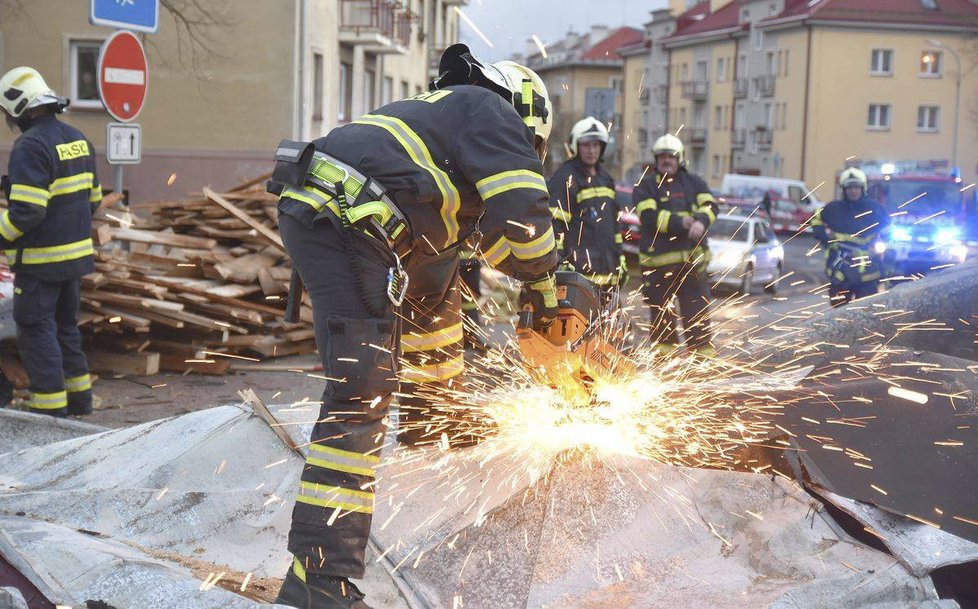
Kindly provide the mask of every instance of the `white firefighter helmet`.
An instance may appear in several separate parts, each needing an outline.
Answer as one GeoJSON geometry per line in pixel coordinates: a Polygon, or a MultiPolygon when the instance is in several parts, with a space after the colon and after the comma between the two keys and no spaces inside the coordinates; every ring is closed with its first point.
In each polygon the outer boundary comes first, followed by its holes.
{"type": "Polygon", "coordinates": [[[685,158],[684,145],[678,137],[672,134],[665,134],[656,139],[652,148],[653,154],[656,156],[663,154],[671,155],[677,157],[680,167],[685,166],[685,158]]]}
{"type": "Polygon", "coordinates": [[[593,117],[587,117],[574,124],[571,130],[569,148],[572,155],[576,157],[578,154],[578,145],[580,142],[593,141],[598,141],[602,144],[601,148],[602,156],[609,140],[609,133],[607,127],[600,121],[593,117]]]}
{"type": "Polygon", "coordinates": [[[868,186],[868,182],[866,174],[859,168],[852,167],[844,170],[839,177],[839,183],[842,187],[844,189],[850,186],[861,186],[864,192],[865,192],[868,186]]]}
{"type": "Polygon", "coordinates": [[[546,86],[540,77],[532,70],[513,61],[505,60],[490,64],[484,63],[475,57],[466,45],[459,43],[446,48],[440,60],[439,75],[429,84],[429,89],[438,90],[448,86],[465,84],[481,86],[494,91],[512,103],[526,124],[540,140],[537,144],[538,153],[545,154],[547,140],[552,130],[553,112],[546,86]]]}
{"type": "Polygon", "coordinates": [[[0,106],[11,118],[18,119],[27,109],[49,104],[58,104],[59,111],[68,105],[68,100],[57,96],[55,92],[48,86],[38,71],[29,67],[17,67],[7,72],[0,80],[0,106]]]}

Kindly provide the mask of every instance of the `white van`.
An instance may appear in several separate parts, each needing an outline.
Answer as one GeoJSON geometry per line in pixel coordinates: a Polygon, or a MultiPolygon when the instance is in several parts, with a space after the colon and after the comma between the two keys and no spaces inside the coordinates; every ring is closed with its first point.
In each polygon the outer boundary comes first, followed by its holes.
{"type": "MultiPolygon", "coordinates": [[[[811,214],[824,205],[805,183],[799,180],[762,176],[757,176],[737,174],[725,174],[720,190],[721,196],[729,196],[744,199],[761,200],[765,193],[770,193],[773,198],[792,202],[798,205],[805,211],[811,214]]],[[[831,188],[826,191],[831,195],[831,188]]]]}

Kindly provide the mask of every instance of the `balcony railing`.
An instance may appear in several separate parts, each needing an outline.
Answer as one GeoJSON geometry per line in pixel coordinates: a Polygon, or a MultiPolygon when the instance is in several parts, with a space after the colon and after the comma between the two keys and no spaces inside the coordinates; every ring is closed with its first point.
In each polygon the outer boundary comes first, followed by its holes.
{"type": "Polygon", "coordinates": [[[340,0],[340,29],[357,33],[377,33],[389,38],[393,37],[395,29],[395,12],[398,5],[387,0],[340,0]]]}
{"type": "Polygon", "coordinates": [[[758,127],[756,136],[758,147],[762,149],[771,149],[773,138],[773,130],[767,127],[758,127]]]}
{"type": "Polygon", "coordinates": [[[743,129],[733,129],[731,132],[731,146],[734,148],[744,148],[746,141],[746,131],[743,129]]]}
{"type": "Polygon", "coordinates": [[[695,146],[700,146],[706,143],[707,137],[707,129],[703,128],[692,128],[687,131],[688,142],[695,146]]]}
{"type": "Polygon", "coordinates": [[[418,18],[410,11],[399,11],[396,16],[395,21],[394,38],[403,46],[410,46],[413,22],[418,18]]]}
{"type": "Polygon", "coordinates": [[[733,81],[733,94],[734,98],[746,98],[748,91],[748,84],[747,79],[740,78],[733,81]]]}
{"type": "Polygon", "coordinates": [[[685,81],[681,83],[682,93],[682,97],[685,99],[698,100],[706,100],[709,92],[709,82],[704,80],[694,80],[692,81],[685,81]]]}
{"type": "Polygon", "coordinates": [[[642,105],[648,105],[650,98],[650,91],[647,87],[643,87],[639,95],[639,100],[642,105]]]}
{"type": "Polygon", "coordinates": [[[776,79],[775,75],[771,74],[754,78],[759,95],[766,97],[774,96],[776,79]]]}

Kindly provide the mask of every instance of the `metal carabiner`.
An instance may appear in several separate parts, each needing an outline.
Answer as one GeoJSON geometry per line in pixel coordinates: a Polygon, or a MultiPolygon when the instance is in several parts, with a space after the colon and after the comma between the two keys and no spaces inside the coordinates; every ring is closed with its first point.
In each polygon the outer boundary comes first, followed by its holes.
{"type": "Polygon", "coordinates": [[[400,258],[396,253],[392,252],[396,262],[395,266],[389,267],[388,276],[387,295],[396,308],[401,306],[405,298],[409,283],[409,276],[403,269],[400,258]]]}

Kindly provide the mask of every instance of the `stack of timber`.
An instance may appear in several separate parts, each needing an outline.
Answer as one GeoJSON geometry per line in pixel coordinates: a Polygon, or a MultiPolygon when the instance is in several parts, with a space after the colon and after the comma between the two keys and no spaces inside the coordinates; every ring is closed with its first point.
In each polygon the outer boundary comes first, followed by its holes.
{"type": "Polygon", "coordinates": [[[134,204],[132,211],[113,204],[95,216],[96,272],[83,278],[81,325],[86,336],[92,370],[104,372],[150,375],[160,370],[220,374],[242,358],[257,360],[279,356],[310,353],[315,350],[312,315],[306,295],[300,311],[300,323],[290,324],[283,320],[292,266],[278,237],[276,198],[264,192],[265,175],[221,194],[205,187],[199,199],[134,204]]]}

